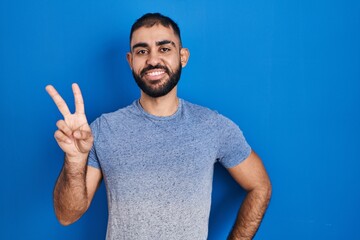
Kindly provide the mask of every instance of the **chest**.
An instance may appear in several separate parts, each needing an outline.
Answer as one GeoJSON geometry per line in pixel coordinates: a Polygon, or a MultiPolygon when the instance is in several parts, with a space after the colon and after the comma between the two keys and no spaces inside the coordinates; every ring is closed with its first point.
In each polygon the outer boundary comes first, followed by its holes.
{"type": "Polygon", "coordinates": [[[216,161],[217,151],[216,137],[211,129],[196,127],[197,128],[181,127],[152,127],[144,130],[144,126],[139,126],[135,128],[123,128],[119,130],[111,131],[107,134],[99,138],[96,143],[96,150],[102,169],[106,184],[111,187],[111,191],[115,191],[117,196],[122,195],[128,195],[135,191],[137,195],[145,194],[152,191],[153,196],[167,194],[175,195],[181,192],[185,192],[190,195],[200,191],[206,186],[207,189],[212,182],[213,166],[216,161]]]}

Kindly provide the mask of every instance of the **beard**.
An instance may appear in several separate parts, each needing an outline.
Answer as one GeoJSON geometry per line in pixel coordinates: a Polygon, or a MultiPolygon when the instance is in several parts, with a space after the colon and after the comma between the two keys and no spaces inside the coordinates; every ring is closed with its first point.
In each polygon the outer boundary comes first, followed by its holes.
{"type": "Polygon", "coordinates": [[[140,89],[146,94],[151,97],[156,98],[164,96],[168,94],[178,83],[180,79],[182,67],[180,61],[177,70],[176,68],[174,72],[172,72],[165,66],[163,66],[159,64],[155,66],[150,65],[144,68],[140,73],[140,74],[135,73],[132,69],[132,73],[135,80],[140,89]],[[151,70],[154,69],[162,69],[168,74],[169,78],[165,82],[160,85],[156,82],[159,82],[157,81],[153,84],[148,84],[143,78],[145,75],[147,71],[151,70]]]}

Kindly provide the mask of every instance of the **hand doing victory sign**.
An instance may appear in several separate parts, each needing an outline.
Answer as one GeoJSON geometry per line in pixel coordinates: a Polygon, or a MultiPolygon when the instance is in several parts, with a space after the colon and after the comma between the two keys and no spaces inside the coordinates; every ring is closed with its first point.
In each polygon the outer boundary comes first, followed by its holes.
{"type": "Polygon", "coordinates": [[[93,138],[90,127],[87,121],[84,108],[84,104],[82,96],[80,89],[78,85],[74,83],[72,86],[75,102],[75,113],[71,113],[66,103],[53,86],[50,85],[46,86],[46,90],[53,100],[64,118],[63,120],[59,120],[56,124],[58,128],[54,135],[56,140],[60,147],[66,154],[68,159],[79,160],[86,158],[93,144],[93,138]]]}

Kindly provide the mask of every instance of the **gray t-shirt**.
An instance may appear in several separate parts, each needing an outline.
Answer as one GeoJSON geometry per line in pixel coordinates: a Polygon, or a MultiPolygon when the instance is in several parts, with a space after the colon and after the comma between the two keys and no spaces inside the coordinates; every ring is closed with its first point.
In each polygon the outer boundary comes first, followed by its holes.
{"type": "Polygon", "coordinates": [[[214,164],[218,161],[226,168],[234,167],[248,157],[251,151],[241,131],[233,122],[216,112],[180,99],[178,110],[174,115],[167,117],[159,117],[151,115],[144,111],[138,101],[128,106],[112,113],[102,115],[91,124],[95,141],[89,156],[88,164],[102,170],[107,192],[109,214],[107,232],[107,239],[141,240],[146,239],[152,240],[157,239],[202,240],[207,238],[214,164]]]}

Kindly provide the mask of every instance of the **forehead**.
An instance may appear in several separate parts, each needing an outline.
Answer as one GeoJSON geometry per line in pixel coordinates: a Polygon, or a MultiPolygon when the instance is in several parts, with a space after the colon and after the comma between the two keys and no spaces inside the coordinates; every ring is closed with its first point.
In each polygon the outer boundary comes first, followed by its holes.
{"type": "Polygon", "coordinates": [[[179,39],[171,27],[165,27],[161,25],[155,25],[151,27],[142,27],[133,32],[132,37],[132,39],[130,45],[133,46],[134,44],[141,43],[146,43],[150,45],[150,44],[165,40],[169,40],[175,42],[178,46],[179,44],[179,39]]]}

